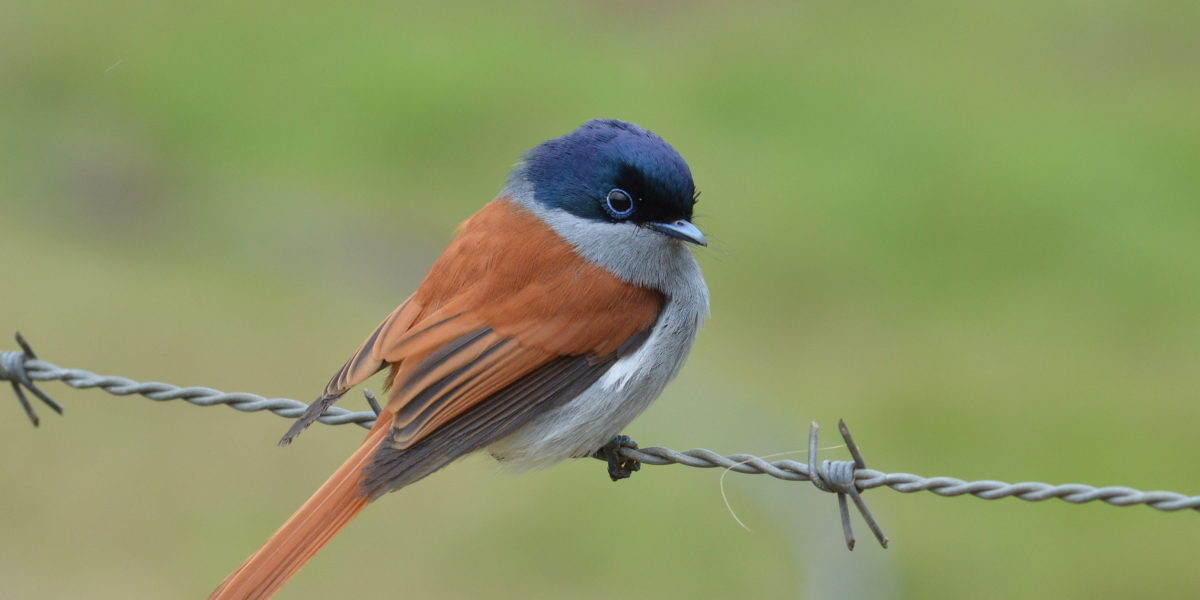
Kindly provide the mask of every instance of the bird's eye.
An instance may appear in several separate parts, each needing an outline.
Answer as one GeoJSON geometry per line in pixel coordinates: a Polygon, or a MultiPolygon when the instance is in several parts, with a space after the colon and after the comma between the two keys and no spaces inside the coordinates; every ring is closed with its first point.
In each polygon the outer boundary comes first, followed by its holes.
{"type": "Polygon", "coordinates": [[[613,189],[607,196],[605,204],[605,208],[611,217],[618,219],[623,219],[629,216],[633,211],[633,201],[630,195],[626,192],[620,189],[613,189]]]}

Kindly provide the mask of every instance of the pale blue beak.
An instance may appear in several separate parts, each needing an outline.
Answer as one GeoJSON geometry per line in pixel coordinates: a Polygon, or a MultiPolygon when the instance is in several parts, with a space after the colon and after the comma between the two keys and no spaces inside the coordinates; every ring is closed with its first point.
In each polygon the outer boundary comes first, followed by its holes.
{"type": "Polygon", "coordinates": [[[707,246],[707,240],[701,231],[690,222],[682,219],[669,223],[651,223],[647,224],[648,227],[660,233],[683,240],[683,241],[701,246],[707,246]]]}

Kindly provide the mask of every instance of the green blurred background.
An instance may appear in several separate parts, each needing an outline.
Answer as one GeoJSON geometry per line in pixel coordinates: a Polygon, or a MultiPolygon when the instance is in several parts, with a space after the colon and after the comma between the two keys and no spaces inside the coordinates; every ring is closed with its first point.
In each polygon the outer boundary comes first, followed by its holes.
{"type": "MultiPolygon", "coordinates": [[[[764,454],[802,449],[810,419],[826,424],[824,445],[837,444],[833,424],[846,417],[873,468],[966,478],[1090,483],[1200,493],[1196,432],[1200,411],[1200,8],[1196,2],[631,2],[513,3],[48,1],[5,3],[0,20],[0,332],[25,332],[43,357],[58,364],[143,379],[310,400],[372,327],[412,290],[460,221],[492,197],[520,152],[595,117],[625,118],[658,132],[688,158],[702,192],[698,222],[715,243],[698,255],[711,286],[713,314],[680,381],[627,432],[643,443],[764,454]]],[[[1197,597],[1198,516],[1138,509],[872,492],[866,496],[894,544],[885,553],[856,518],[860,550],[844,551],[834,500],[804,485],[733,475],[724,479],[731,503],[754,533],[739,528],[722,503],[716,471],[653,467],[616,486],[592,460],[512,479],[488,460],[474,457],[373,506],[287,586],[278,598],[1080,598],[1197,597]]],[[[69,409],[32,429],[15,401],[0,397],[0,598],[201,598],[277,527],[356,446],[362,430],[316,426],[287,450],[273,446],[288,424],[276,416],[110,396],[46,385],[69,409]]]]}

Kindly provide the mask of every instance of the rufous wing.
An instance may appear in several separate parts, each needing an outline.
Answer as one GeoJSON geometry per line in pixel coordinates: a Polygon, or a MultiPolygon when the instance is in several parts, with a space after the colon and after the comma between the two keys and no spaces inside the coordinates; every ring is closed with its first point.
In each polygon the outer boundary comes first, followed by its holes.
{"type": "Polygon", "coordinates": [[[483,447],[518,428],[538,414],[569,401],[601,377],[623,353],[632,352],[656,322],[665,298],[659,291],[633,285],[588,262],[530,211],[516,203],[499,197],[466,222],[409,302],[422,310],[408,329],[385,346],[377,345],[379,357],[393,366],[388,411],[395,415],[391,433],[378,450],[363,482],[363,491],[373,496],[414,482],[460,456],[483,447]]]}
{"type": "Polygon", "coordinates": [[[567,402],[597,380],[616,360],[620,351],[632,351],[654,325],[665,299],[661,292],[622,281],[601,267],[588,263],[539,218],[519,204],[501,196],[464,223],[456,237],[429,272],[419,289],[383,322],[331,380],[324,393],[291,428],[281,445],[292,439],[347,390],[391,364],[389,412],[395,415],[391,430],[363,486],[372,495],[407,484],[466,453],[487,445],[544,411],[567,402]]]}

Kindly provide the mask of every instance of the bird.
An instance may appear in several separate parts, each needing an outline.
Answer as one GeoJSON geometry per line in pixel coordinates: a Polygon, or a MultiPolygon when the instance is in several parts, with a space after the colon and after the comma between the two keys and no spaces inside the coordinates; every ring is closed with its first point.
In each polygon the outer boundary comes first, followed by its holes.
{"type": "Polygon", "coordinates": [[[350,389],[387,368],[388,401],[361,445],[289,520],[220,584],[208,600],[260,600],[269,598],[373,500],[419,481],[467,454],[483,450],[515,472],[548,467],[565,460],[593,456],[606,459],[611,480],[627,479],[641,465],[621,455],[621,449],[638,446],[621,432],[659,396],[681,369],[709,312],[709,291],[692,249],[708,242],[692,221],[698,195],[688,164],[670,144],[641,126],[615,119],[596,119],[525,152],[506,178],[499,194],[463,223],[417,289],[372,332],[279,442],[286,446],[350,389]]]}

